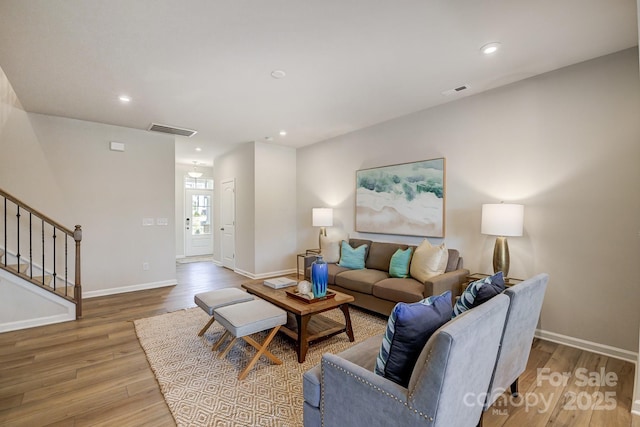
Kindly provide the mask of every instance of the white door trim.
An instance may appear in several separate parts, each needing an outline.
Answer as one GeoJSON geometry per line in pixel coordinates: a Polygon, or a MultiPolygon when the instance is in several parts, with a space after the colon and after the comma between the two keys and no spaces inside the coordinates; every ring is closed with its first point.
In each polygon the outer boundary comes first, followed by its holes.
{"type": "Polygon", "coordinates": [[[221,237],[220,241],[221,255],[221,264],[225,267],[235,271],[235,183],[235,179],[232,178],[221,181],[220,210],[220,227],[221,237]]]}

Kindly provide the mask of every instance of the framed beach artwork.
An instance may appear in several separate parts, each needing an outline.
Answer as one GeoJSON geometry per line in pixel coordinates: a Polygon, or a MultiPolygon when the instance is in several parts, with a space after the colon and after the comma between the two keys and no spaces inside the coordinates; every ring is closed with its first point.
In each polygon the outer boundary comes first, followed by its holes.
{"type": "Polygon", "coordinates": [[[362,232],[431,237],[444,237],[445,221],[445,158],[408,163],[361,170],[356,171],[356,231],[362,232]]]}

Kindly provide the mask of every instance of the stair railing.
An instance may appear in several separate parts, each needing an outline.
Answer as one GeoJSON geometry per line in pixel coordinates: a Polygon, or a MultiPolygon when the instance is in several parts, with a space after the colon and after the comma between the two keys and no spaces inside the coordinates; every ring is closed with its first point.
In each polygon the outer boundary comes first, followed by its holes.
{"type": "Polygon", "coordinates": [[[0,268],[22,278],[40,287],[72,302],[76,305],[76,319],[82,316],[81,259],[81,250],[82,230],[80,225],[76,225],[74,231],[62,225],[0,189],[0,197],[3,204],[3,249],[0,253],[2,257],[0,268]],[[75,243],[75,252],[73,277],[70,281],[69,272],[68,242],[71,238],[75,243]],[[41,245],[34,245],[33,237],[39,234],[41,245]],[[17,264],[12,266],[7,259],[11,256],[16,258],[17,264]],[[39,254],[42,265],[38,266],[34,261],[39,254]],[[34,269],[42,270],[41,276],[34,276],[34,269]],[[28,224],[20,218],[28,214],[28,224]],[[58,282],[63,282],[63,289],[59,289],[58,282]],[[58,254],[59,249],[64,252],[63,257],[58,254]],[[28,249],[28,256],[23,255],[23,251],[28,249]],[[21,233],[28,233],[28,239],[23,235],[21,238],[21,233]],[[72,291],[69,290],[69,283],[73,283],[72,291]],[[64,270],[63,275],[59,274],[60,269],[64,270]]]}

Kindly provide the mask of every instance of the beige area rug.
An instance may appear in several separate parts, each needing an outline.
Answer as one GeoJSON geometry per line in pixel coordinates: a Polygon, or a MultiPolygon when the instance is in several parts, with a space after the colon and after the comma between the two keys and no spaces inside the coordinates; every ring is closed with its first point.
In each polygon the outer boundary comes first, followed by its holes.
{"type": "MultiPolygon", "coordinates": [[[[266,357],[261,357],[244,381],[238,381],[238,375],[254,354],[254,349],[239,339],[224,359],[218,359],[218,352],[211,352],[211,346],[223,332],[223,327],[216,322],[202,338],[196,335],[209,318],[200,308],[193,308],[134,321],[138,337],[178,426],[271,426],[286,427],[302,426],[303,401],[302,374],[320,362],[321,356],[324,352],[337,353],[353,345],[344,333],[311,346],[303,364],[298,364],[293,342],[279,333],[269,347],[273,354],[283,361],[283,365],[273,365],[266,357]]],[[[350,311],[356,343],[374,335],[384,332],[386,325],[385,319],[352,308],[350,311]]],[[[343,322],[344,318],[340,310],[333,310],[322,314],[343,322]]],[[[265,333],[255,336],[261,343],[265,333]]]]}

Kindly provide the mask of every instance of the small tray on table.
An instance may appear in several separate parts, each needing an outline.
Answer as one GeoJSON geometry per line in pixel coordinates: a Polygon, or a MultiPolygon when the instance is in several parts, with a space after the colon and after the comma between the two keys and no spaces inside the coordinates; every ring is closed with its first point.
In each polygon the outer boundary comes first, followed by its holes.
{"type": "Polygon", "coordinates": [[[287,296],[306,303],[312,303],[322,301],[333,298],[336,296],[335,292],[328,290],[325,296],[316,298],[309,298],[308,295],[301,294],[294,290],[286,289],[285,290],[287,296]]]}

